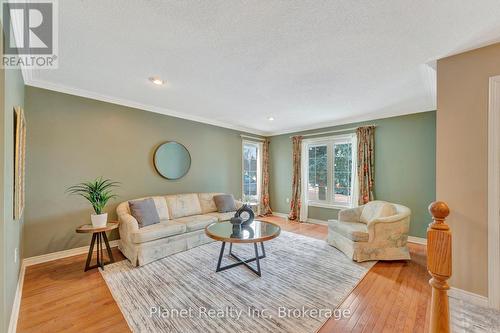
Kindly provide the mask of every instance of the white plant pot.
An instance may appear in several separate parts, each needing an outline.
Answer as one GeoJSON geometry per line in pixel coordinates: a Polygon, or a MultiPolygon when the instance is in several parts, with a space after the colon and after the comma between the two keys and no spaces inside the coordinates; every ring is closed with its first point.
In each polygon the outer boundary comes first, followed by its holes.
{"type": "Polygon", "coordinates": [[[97,214],[99,215],[93,214],[91,215],[91,219],[93,227],[97,228],[101,228],[106,226],[107,222],[107,218],[108,214],[106,213],[102,214],[97,214]]]}

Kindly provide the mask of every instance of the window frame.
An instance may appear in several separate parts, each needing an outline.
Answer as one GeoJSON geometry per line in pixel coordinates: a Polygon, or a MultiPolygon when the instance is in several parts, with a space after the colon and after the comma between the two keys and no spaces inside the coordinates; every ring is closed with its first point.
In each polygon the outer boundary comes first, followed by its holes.
{"type": "MultiPolygon", "coordinates": [[[[242,159],[241,174],[241,182],[242,186],[241,191],[242,197],[242,201],[246,202],[245,198],[246,198],[244,191],[244,176],[245,168],[244,170],[245,164],[244,151],[245,145],[249,145],[256,146],[257,148],[257,189],[255,198],[255,202],[260,203],[261,199],[261,188],[262,166],[262,151],[263,143],[255,141],[247,140],[242,140],[241,152],[242,156],[241,161],[242,159]]],[[[249,197],[254,198],[254,195],[249,197]]]]}
{"type": "Polygon", "coordinates": [[[302,160],[306,164],[301,166],[305,171],[305,179],[304,186],[306,187],[305,192],[307,204],[309,206],[323,208],[338,209],[351,208],[356,206],[354,193],[355,189],[356,171],[356,158],[357,152],[356,141],[356,137],[354,133],[350,134],[346,134],[326,137],[313,138],[304,140],[305,146],[305,153],[308,156],[302,160]],[[338,202],[334,201],[334,176],[335,172],[334,157],[334,146],[340,144],[344,144],[347,143],[352,143],[352,164],[351,171],[352,175],[351,184],[351,191],[350,202],[346,204],[342,202],[338,202]],[[308,187],[309,181],[309,151],[310,147],[325,146],[327,147],[327,163],[328,167],[327,172],[327,193],[326,200],[310,200],[309,197],[308,187]]]}

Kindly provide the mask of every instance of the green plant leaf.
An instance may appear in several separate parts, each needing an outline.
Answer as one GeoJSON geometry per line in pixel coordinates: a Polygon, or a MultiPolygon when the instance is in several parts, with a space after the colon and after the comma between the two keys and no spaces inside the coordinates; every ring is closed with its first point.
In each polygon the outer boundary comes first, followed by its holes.
{"type": "Polygon", "coordinates": [[[84,197],[92,206],[96,214],[101,214],[105,206],[109,200],[117,197],[117,195],[112,192],[113,188],[119,187],[120,182],[115,182],[108,179],[103,179],[103,177],[99,177],[92,181],[88,181],[84,182],[68,187],[65,192],[71,195],[78,195],[84,197]]]}

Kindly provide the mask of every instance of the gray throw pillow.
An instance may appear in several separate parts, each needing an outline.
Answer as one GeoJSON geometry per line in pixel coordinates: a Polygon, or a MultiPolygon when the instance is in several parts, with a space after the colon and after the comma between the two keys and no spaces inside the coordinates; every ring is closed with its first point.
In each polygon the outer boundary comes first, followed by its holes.
{"type": "Polygon", "coordinates": [[[137,221],[140,229],[146,226],[156,224],[160,222],[159,216],[153,199],[150,198],[148,199],[129,201],[129,206],[131,214],[137,221]]]}
{"type": "Polygon", "coordinates": [[[236,204],[233,195],[228,194],[225,194],[221,195],[215,195],[213,198],[214,201],[216,206],[219,213],[223,213],[235,211],[237,210],[236,204]]]}

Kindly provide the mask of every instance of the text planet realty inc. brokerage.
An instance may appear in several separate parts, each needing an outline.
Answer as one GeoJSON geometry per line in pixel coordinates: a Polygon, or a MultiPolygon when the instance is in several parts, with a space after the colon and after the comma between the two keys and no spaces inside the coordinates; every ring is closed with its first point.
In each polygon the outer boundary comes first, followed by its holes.
{"type": "Polygon", "coordinates": [[[351,317],[350,309],[325,309],[307,308],[304,306],[301,308],[292,308],[280,307],[273,309],[258,309],[251,307],[244,309],[229,307],[225,307],[217,309],[202,307],[191,308],[191,307],[179,309],[175,308],[169,308],[162,306],[154,306],[149,309],[149,316],[166,319],[172,318],[191,319],[197,318],[204,319],[217,319],[228,318],[238,320],[243,316],[266,319],[275,318],[305,318],[326,319],[331,318],[338,320],[351,317]]]}

